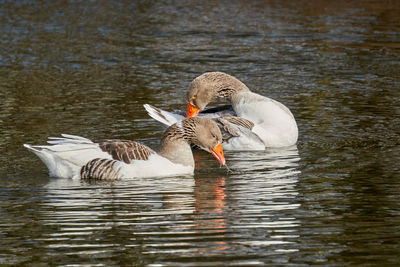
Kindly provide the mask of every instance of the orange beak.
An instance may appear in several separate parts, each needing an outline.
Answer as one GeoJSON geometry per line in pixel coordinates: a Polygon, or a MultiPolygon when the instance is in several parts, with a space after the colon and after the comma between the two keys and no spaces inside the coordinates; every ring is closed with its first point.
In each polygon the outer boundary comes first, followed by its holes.
{"type": "Polygon", "coordinates": [[[194,117],[196,117],[200,111],[200,109],[196,107],[189,102],[187,104],[187,118],[194,117]]]}
{"type": "Polygon", "coordinates": [[[225,158],[223,153],[222,144],[220,143],[216,146],[210,151],[212,154],[218,161],[221,165],[225,165],[225,158]]]}

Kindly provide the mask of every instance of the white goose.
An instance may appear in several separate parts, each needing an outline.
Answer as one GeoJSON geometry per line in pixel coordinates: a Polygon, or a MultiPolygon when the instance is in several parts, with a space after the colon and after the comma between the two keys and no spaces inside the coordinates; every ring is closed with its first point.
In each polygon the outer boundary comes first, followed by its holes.
{"type": "MultiPolygon", "coordinates": [[[[234,116],[224,116],[233,113],[233,109],[231,112],[225,110],[221,112],[214,108],[212,109],[207,109],[207,113],[200,112],[198,117],[205,118],[209,118],[216,122],[222,134],[222,146],[223,150],[264,150],[265,148],[264,142],[254,133],[250,130],[254,127],[253,123],[246,119],[234,116]]],[[[144,107],[150,116],[163,124],[168,126],[181,121],[187,118],[180,112],[169,112],[155,107],[145,103],[144,107]]]]}
{"type": "Polygon", "coordinates": [[[33,146],[25,144],[23,145],[34,153],[42,160],[49,170],[49,175],[55,177],[110,180],[126,178],[185,175],[194,173],[194,160],[190,145],[195,145],[211,153],[223,166],[225,162],[221,143],[222,139],[221,133],[215,122],[209,119],[195,118],[189,118],[170,126],[164,133],[158,153],[146,146],[134,141],[122,140],[104,140],[96,142],[77,136],[64,134],[60,137],[50,137],[48,143],[53,145],[33,146]]]}
{"type": "Polygon", "coordinates": [[[187,117],[197,116],[214,98],[228,98],[230,101],[236,116],[250,121],[255,124],[251,131],[257,135],[264,143],[265,147],[279,147],[290,146],[296,144],[298,136],[298,128],[294,116],[288,108],[279,102],[267,97],[251,92],[247,86],[236,78],[223,72],[207,72],[197,77],[191,82],[187,96],[188,101],[187,106],[187,117]]]}

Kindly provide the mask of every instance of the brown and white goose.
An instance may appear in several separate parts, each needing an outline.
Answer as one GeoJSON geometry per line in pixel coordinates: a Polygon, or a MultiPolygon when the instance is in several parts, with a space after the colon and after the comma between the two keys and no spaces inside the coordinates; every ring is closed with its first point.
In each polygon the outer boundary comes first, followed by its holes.
{"type": "Polygon", "coordinates": [[[234,113],[233,115],[243,118],[252,122],[255,126],[250,130],[254,133],[264,142],[265,147],[281,147],[293,145],[297,142],[298,134],[298,128],[294,116],[288,108],[279,102],[270,98],[251,92],[247,86],[235,77],[222,72],[207,72],[197,77],[191,82],[187,96],[187,117],[197,116],[210,102],[216,98],[227,98],[231,103],[234,113]]]}
{"type": "Polygon", "coordinates": [[[169,127],[165,132],[158,152],[154,151],[148,147],[135,141],[121,140],[104,140],[95,142],[82,137],[64,134],[60,137],[50,137],[48,143],[52,145],[43,145],[35,146],[24,144],[24,146],[37,155],[48,168],[50,176],[68,178],[83,178],[109,180],[125,178],[184,175],[194,173],[194,160],[190,145],[194,145],[209,152],[224,166],[225,160],[221,144],[222,140],[221,132],[215,122],[209,119],[197,118],[188,118],[169,127]]]}

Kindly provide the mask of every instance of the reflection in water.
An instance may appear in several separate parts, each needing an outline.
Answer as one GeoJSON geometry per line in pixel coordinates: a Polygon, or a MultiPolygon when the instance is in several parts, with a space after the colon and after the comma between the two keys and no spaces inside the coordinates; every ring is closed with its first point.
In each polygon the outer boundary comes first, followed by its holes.
{"type": "Polygon", "coordinates": [[[229,156],[229,160],[230,168],[239,172],[244,173],[252,172],[256,173],[259,171],[269,171],[268,178],[274,178],[274,176],[281,177],[286,176],[278,170],[298,173],[299,172],[296,168],[300,159],[298,151],[297,146],[290,146],[292,147],[278,148],[269,148],[264,151],[245,151],[238,153],[234,153],[230,154],[228,151],[229,156]]]}
{"type": "MultiPolygon", "coordinates": [[[[47,191],[42,211],[43,223],[47,229],[54,229],[45,235],[43,240],[48,247],[52,249],[50,253],[53,257],[69,247],[69,255],[79,255],[83,258],[90,257],[101,258],[109,256],[109,253],[118,253],[130,248],[140,251],[146,251],[146,247],[152,247],[155,243],[143,244],[144,239],[150,238],[157,233],[162,236],[165,234],[163,228],[175,223],[174,217],[192,213],[193,199],[193,190],[194,182],[192,178],[178,177],[150,179],[141,179],[122,181],[115,183],[107,183],[103,182],[91,184],[84,182],[65,179],[51,179],[46,187],[47,191]]],[[[186,222],[177,220],[184,226],[186,222]]]]}
{"type": "Polygon", "coordinates": [[[243,219],[236,227],[255,229],[256,234],[262,233],[263,238],[253,238],[249,240],[240,241],[240,243],[252,246],[256,245],[260,246],[283,245],[275,250],[281,252],[289,252],[298,251],[295,245],[298,241],[297,227],[299,223],[292,215],[286,215],[287,211],[299,209],[300,205],[296,199],[299,193],[296,188],[300,173],[298,169],[298,163],[300,159],[298,152],[297,147],[293,146],[288,148],[272,149],[255,153],[245,152],[229,155],[231,167],[235,170],[240,170],[240,174],[234,175],[230,179],[235,186],[230,186],[235,189],[230,194],[235,201],[235,205],[243,206],[238,215],[243,219]]]}
{"type": "Polygon", "coordinates": [[[230,248],[225,239],[227,230],[226,219],[227,214],[225,214],[226,202],[227,201],[225,191],[225,177],[217,177],[219,178],[207,179],[196,178],[196,185],[194,189],[194,195],[196,200],[194,214],[196,214],[193,229],[198,233],[207,233],[207,235],[212,234],[212,238],[216,241],[210,241],[209,244],[205,244],[198,252],[225,250],[230,248]]]}
{"type": "MultiPolygon", "coordinates": [[[[90,183],[66,179],[51,179],[45,187],[46,193],[43,199],[41,214],[41,221],[49,231],[42,236],[42,240],[51,251],[48,255],[54,255],[69,247],[70,254],[82,257],[101,257],[120,246],[119,241],[124,240],[124,248],[134,248],[142,253],[143,257],[148,254],[162,258],[178,252],[175,262],[183,261],[187,257],[198,257],[204,253],[218,257],[234,257],[233,251],[250,246],[254,249],[266,246],[278,246],[276,253],[294,252],[298,236],[296,232],[297,220],[285,214],[285,210],[295,209],[300,206],[293,200],[298,194],[295,188],[299,173],[297,169],[299,158],[296,148],[256,152],[230,153],[230,163],[235,172],[232,176],[218,176],[214,177],[200,173],[194,177],[149,178],[123,181],[90,183]],[[259,175],[260,169],[264,170],[264,175],[259,175]]],[[[242,264],[258,264],[262,263],[246,257],[238,261],[242,264]]]]}

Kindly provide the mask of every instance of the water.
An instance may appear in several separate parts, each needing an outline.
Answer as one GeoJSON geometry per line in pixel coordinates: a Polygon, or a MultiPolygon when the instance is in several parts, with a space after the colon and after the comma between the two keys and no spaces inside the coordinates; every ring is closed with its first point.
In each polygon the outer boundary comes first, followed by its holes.
{"type": "Polygon", "coordinates": [[[397,265],[400,261],[400,145],[400,4],[396,1],[335,1],[330,4],[319,1],[230,1],[199,3],[193,1],[2,1],[0,5],[0,235],[0,261],[1,265],[100,266],[214,266],[302,265],[319,264],[329,266],[356,265],[397,265]],[[203,72],[216,70],[235,75],[256,92],[277,99],[289,107],[295,115],[300,131],[298,146],[284,149],[269,149],[263,152],[226,152],[227,163],[232,172],[227,172],[207,153],[195,150],[196,172],[193,177],[152,178],[108,182],[88,182],[49,178],[43,164],[22,147],[22,143],[43,144],[48,137],[68,133],[95,139],[112,137],[137,140],[155,148],[164,128],[145,114],[142,104],[149,103],[168,110],[185,108],[184,95],[191,80],[203,72]]]}

